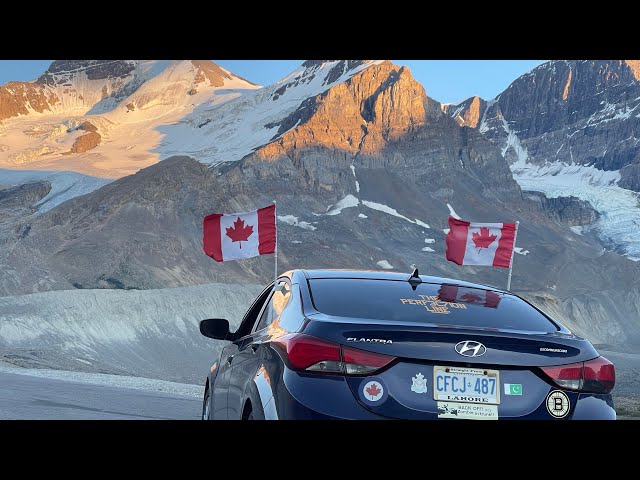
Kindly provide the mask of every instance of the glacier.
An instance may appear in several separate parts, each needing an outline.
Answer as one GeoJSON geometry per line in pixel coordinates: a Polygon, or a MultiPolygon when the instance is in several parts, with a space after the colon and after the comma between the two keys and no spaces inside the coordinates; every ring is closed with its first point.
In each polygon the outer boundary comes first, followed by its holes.
{"type": "Polygon", "coordinates": [[[604,171],[591,166],[555,162],[540,166],[526,162],[526,159],[521,159],[511,165],[513,176],[523,190],[543,192],[548,198],[556,198],[562,196],[573,196],[589,202],[595,210],[600,213],[600,218],[593,224],[574,232],[580,234],[588,230],[594,230],[607,248],[618,251],[634,261],[640,261],[640,195],[635,192],[619,187],[620,173],[616,171],[604,171]]]}
{"type": "Polygon", "coordinates": [[[51,186],[50,192],[38,202],[34,206],[38,208],[38,213],[43,213],[72,198],[89,193],[102,187],[113,181],[113,179],[97,177],[67,171],[21,170],[0,169],[0,185],[6,185],[15,186],[42,181],[48,182],[51,186]]]}

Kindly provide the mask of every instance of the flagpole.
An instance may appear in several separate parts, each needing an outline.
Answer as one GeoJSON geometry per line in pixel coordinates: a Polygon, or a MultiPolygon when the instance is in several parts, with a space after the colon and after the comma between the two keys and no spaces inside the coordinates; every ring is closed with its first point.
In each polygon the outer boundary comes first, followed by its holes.
{"type": "Polygon", "coordinates": [[[276,201],[274,198],[273,202],[274,208],[274,219],[276,227],[275,240],[275,244],[274,257],[275,261],[274,276],[274,290],[276,287],[278,275],[278,268],[277,270],[278,259],[277,252],[278,254],[277,232],[277,212],[276,201]]]}
{"type": "Polygon", "coordinates": [[[511,257],[509,269],[507,287],[507,291],[510,291],[511,282],[512,274],[513,261],[515,252],[515,248],[516,244],[518,229],[519,225],[519,221],[516,221],[516,227],[514,235],[514,240],[511,257]]]}

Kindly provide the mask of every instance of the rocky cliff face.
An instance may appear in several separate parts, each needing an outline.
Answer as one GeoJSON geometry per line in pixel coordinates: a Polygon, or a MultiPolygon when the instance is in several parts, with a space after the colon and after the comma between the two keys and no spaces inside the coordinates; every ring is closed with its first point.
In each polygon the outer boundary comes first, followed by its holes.
{"type": "Polygon", "coordinates": [[[639,61],[632,60],[553,61],[543,64],[517,79],[493,101],[489,101],[479,123],[474,124],[465,120],[476,115],[475,99],[470,99],[448,110],[459,123],[478,129],[502,148],[510,162],[521,160],[541,165],[548,162],[587,165],[606,171],[619,170],[621,177],[620,185],[640,192],[640,181],[638,177],[640,141],[635,135],[640,127],[640,78],[638,74],[639,61]]]}
{"type": "Polygon", "coordinates": [[[467,126],[471,128],[477,128],[487,108],[487,102],[480,97],[474,96],[459,104],[449,104],[443,105],[443,111],[450,116],[461,126],[467,126]]]}
{"type": "Polygon", "coordinates": [[[426,125],[431,120],[436,121],[441,115],[438,103],[428,98],[423,88],[411,75],[407,67],[398,67],[387,61],[370,67],[346,81],[326,91],[303,102],[295,112],[275,124],[267,124],[268,128],[278,126],[278,140],[260,149],[261,156],[271,157],[289,153],[296,149],[319,144],[329,148],[339,149],[353,155],[379,152],[387,143],[410,135],[426,125]]]}
{"type": "Polygon", "coordinates": [[[525,192],[527,198],[539,203],[541,208],[551,216],[570,226],[582,226],[589,225],[597,221],[601,215],[591,206],[589,202],[583,201],[576,197],[571,196],[565,197],[548,198],[543,194],[539,192],[525,192]]]}
{"type": "Polygon", "coordinates": [[[67,154],[72,153],[83,153],[94,148],[100,144],[101,136],[97,131],[97,127],[90,122],[86,121],[77,127],[77,129],[88,132],[77,138],[71,148],[70,152],[66,152],[67,154]]]}
{"type": "MultiPolygon", "coordinates": [[[[48,194],[51,190],[51,185],[47,182],[39,181],[15,186],[0,186],[0,224],[7,224],[11,222],[23,220],[37,211],[36,204],[48,194]]],[[[17,230],[16,232],[24,233],[26,230],[17,230]]],[[[27,223],[24,228],[29,228],[27,223]]]]}
{"type": "Polygon", "coordinates": [[[78,60],[74,61],[54,61],[47,71],[34,82],[12,82],[0,87],[0,122],[19,115],[28,115],[34,113],[56,113],[79,109],[88,110],[101,100],[123,88],[132,77],[132,73],[138,64],[136,61],[119,61],[78,60]]]}
{"type": "Polygon", "coordinates": [[[110,78],[127,78],[137,66],[138,62],[131,60],[59,60],[52,62],[46,72],[39,77],[36,83],[52,86],[68,84],[74,82],[78,76],[79,72],[83,72],[88,80],[102,80],[110,78]]]}
{"type": "MultiPolygon", "coordinates": [[[[600,214],[590,226],[606,248],[624,254],[632,260],[640,261],[640,197],[636,192],[640,192],[640,138],[637,133],[640,128],[640,82],[638,74],[640,62],[633,60],[585,61],[554,61],[543,64],[517,79],[503,92],[480,109],[480,121],[474,124],[478,102],[472,98],[458,105],[447,107],[446,112],[460,124],[474,128],[499,147],[511,166],[514,176],[524,190],[538,190],[549,198],[544,208],[564,209],[562,197],[573,196],[589,204],[600,214]]],[[[583,221],[594,216],[577,214],[583,221]]]]}
{"type": "Polygon", "coordinates": [[[20,82],[10,82],[0,87],[0,122],[8,118],[15,117],[22,115],[27,115],[32,112],[42,113],[59,103],[58,97],[52,92],[46,89],[42,85],[20,82]]]}

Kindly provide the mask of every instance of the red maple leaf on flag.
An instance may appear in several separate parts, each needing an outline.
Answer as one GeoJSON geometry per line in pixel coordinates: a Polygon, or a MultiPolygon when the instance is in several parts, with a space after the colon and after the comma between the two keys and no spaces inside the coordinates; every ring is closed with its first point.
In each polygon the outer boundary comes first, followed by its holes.
{"type": "Polygon", "coordinates": [[[461,299],[466,302],[470,303],[479,302],[483,300],[480,296],[470,293],[465,293],[465,294],[461,296],[461,299]]]}
{"type": "Polygon", "coordinates": [[[366,392],[373,397],[375,397],[379,395],[381,391],[374,382],[373,384],[366,388],[366,392]]]}
{"type": "Polygon", "coordinates": [[[239,242],[240,248],[241,250],[241,241],[247,241],[249,237],[253,234],[253,226],[249,225],[245,226],[244,221],[238,217],[236,221],[233,223],[233,227],[226,228],[226,235],[233,240],[231,242],[239,242]]]}
{"type": "Polygon", "coordinates": [[[497,236],[492,234],[490,234],[490,230],[486,227],[481,227],[479,233],[477,232],[473,233],[472,238],[475,245],[478,249],[479,254],[482,248],[487,248],[496,240],[497,236]]]}

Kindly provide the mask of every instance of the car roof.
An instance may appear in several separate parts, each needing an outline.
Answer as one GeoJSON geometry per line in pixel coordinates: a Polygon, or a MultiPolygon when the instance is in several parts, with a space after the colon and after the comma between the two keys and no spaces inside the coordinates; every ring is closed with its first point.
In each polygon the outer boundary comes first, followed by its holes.
{"type": "MultiPolygon", "coordinates": [[[[380,280],[407,281],[412,273],[405,273],[371,270],[331,269],[299,269],[291,271],[292,276],[296,272],[300,272],[308,279],[371,279],[380,280]]],[[[502,289],[493,286],[449,278],[424,275],[419,275],[420,279],[425,283],[442,284],[450,284],[465,287],[487,290],[487,289],[504,293],[510,293],[502,289]]]]}

